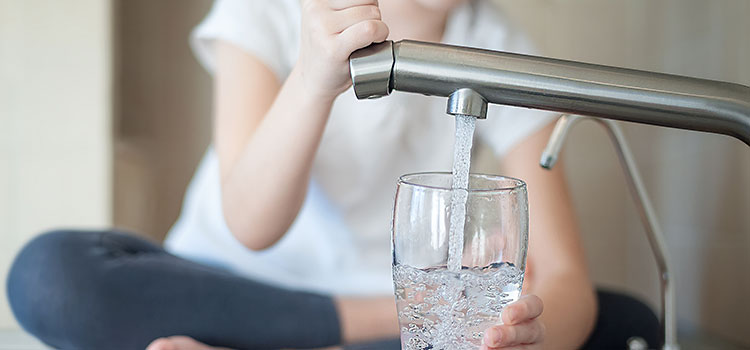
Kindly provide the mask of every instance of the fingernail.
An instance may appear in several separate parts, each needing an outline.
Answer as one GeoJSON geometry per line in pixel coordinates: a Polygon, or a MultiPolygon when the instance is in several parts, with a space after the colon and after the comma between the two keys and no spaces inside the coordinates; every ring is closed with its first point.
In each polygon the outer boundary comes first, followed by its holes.
{"type": "Polygon", "coordinates": [[[485,344],[491,347],[496,347],[500,345],[500,343],[502,336],[501,332],[500,332],[493,328],[491,328],[486,332],[485,337],[485,344]]]}

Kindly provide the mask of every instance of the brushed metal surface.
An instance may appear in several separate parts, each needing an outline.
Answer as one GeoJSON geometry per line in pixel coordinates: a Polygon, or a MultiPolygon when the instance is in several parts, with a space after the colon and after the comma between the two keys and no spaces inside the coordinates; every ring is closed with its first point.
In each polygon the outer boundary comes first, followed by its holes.
{"type": "Polygon", "coordinates": [[[361,62],[374,63],[363,60],[367,52],[356,52],[353,56],[357,61],[350,61],[353,79],[358,98],[382,97],[394,90],[446,97],[461,89],[467,88],[475,91],[491,103],[539,109],[683,129],[723,134],[735,137],[750,146],[750,87],[737,84],[673,75],[525,55],[438,44],[404,40],[392,43],[393,59],[392,69],[386,86],[382,68],[392,62],[385,55],[379,54],[377,75],[379,79],[366,78],[359,73],[367,70],[359,67],[361,62]],[[368,88],[359,88],[358,84],[365,84],[368,88]]]}
{"type": "Polygon", "coordinates": [[[390,40],[385,42],[371,45],[366,48],[357,51],[350,56],[350,72],[355,93],[358,99],[368,99],[381,97],[390,94],[391,90],[391,77],[393,65],[395,61],[393,53],[393,44],[390,40]]]}
{"type": "Polygon", "coordinates": [[[488,106],[488,102],[478,93],[470,89],[461,89],[456,91],[449,96],[446,113],[454,116],[459,115],[465,115],[472,116],[478,119],[486,119],[488,106]]]}

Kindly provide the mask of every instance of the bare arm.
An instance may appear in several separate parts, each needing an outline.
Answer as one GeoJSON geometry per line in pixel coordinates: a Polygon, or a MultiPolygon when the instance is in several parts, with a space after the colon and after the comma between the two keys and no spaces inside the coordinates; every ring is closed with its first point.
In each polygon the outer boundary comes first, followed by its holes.
{"type": "Polygon", "coordinates": [[[223,213],[230,230],[238,240],[251,249],[265,249],[280,239],[294,220],[304,199],[312,165],[334,99],[350,85],[347,60],[351,52],[376,41],[383,41],[389,33],[381,19],[376,0],[305,0],[302,5],[303,11],[302,35],[299,61],[285,82],[280,83],[273,73],[258,59],[227,43],[217,43],[217,69],[215,77],[215,125],[214,142],[220,165],[223,213]]]}
{"type": "Polygon", "coordinates": [[[216,83],[215,128],[214,143],[219,159],[221,171],[223,212],[230,230],[242,243],[252,249],[260,249],[268,247],[281,237],[295,217],[303,201],[312,160],[330,110],[331,101],[315,99],[304,90],[299,81],[299,73],[294,72],[282,87],[270,70],[253,57],[228,44],[220,43],[218,47],[218,69],[215,79],[216,83]]]}
{"type": "Polygon", "coordinates": [[[528,186],[530,213],[530,230],[529,253],[527,261],[527,273],[524,285],[524,294],[531,294],[540,297],[522,298],[522,302],[504,309],[503,319],[506,324],[512,324],[514,316],[524,315],[525,319],[534,319],[540,314],[538,323],[529,322],[527,327],[512,329],[501,326],[493,330],[502,334],[498,337],[509,341],[513,337],[531,339],[543,336],[542,348],[551,349],[574,349],[581,346],[592,330],[596,315],[596,304],[594,291],[588,275],[582,244],[562,168],[559,164],[551,171],[543,170],[538,164],[538,160],[552,130],[553,124],[533,135],[513,149],[503,160],[503,173],[525,180],[528,186]]]}

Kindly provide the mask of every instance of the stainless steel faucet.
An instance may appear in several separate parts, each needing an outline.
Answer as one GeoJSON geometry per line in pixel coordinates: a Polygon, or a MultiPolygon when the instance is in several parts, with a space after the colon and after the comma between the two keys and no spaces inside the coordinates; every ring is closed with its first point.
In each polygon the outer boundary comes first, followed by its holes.
{"type": "Polygon", "coordinates": [[[388,95],[394,90],[449,98],[448,114],[466,114],[481,118],[486,118],[487,103],[492,103],[530,108],[729,135],[738,139],[750,146],[750,87],[742,85],[694,78],[547,58],[422,42],[404,40],[399,42],[386,41],[355,52],[349,60],[355,94],[359,99],[374,98],[388,95]]]}
{"type": "Polygon", "coordinates": [[[540,163],[548,169],[553,166],[569,129],[584,116],[604,118],[599,121],[607,130],[614,143],[640,214],[659,269],[662,295],[661,319],[665,350],[677,350],[674,290],[670,276],[664,238],[634,161],[623,135],[614,120],[618,120],[727,135],[735,138],[750,146],[750,87],[738,84],[517,54],[405,40],[398,42],[388,41],[370,46],[353,53],[350,59],[350,69],[355,93],[358,99],[376,98],[388,95],[395,90],[437,96],[448,97],[447,113],[453,115],[468,115],[486,119],[487,104],[491,103],[554,111],[570,114],[560,118],[540,163]]]}

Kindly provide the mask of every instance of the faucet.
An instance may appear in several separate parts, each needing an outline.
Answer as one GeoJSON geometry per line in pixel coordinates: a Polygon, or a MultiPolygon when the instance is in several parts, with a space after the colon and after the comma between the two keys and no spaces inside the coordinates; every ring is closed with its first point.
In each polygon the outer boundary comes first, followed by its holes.
{"type": "Polygon", "coordinates": [[[677,342],[677,326],[674,283],[671,276],[671,269],[666,246],[666,241],[662,230],[629,146],[621,129],[616,121],[575,115],[562,115],[557,121],[548,143],[542,154],[540,165],[546,169],[551,169],[555,164],[561,152],[565,140],[573,126],[584,120],[590,120],[598,123],[605,129],[612,142],[624,173],[627,184],[636,205],[637,210],[645,229],[646,236],[657,265],[660,283],[660,330],[663,337],[662,350],[678,350],[679,346],[677,342]]]}
{"type": "Polygon", "coordinates": [[[388,95],[394,90],[437,96],[448,97],[447,113],[453,115],[463,114],[486,119],[487,104],[491,103],[530,108],[728,135],[750,145],[750,87],[737,84],[533,56],[447,45],[404,40],[399,42],[385,41],[354,52],[349,61],[354,91],[358,99],[376,98],[388,95]]]}
{"type": "MultiPolygon", "coordinates": [[[[533,56],[432,43],[405,40],[397,42],[388,41],[371,45],[353,53],[349,60],[354,92],[358,100],[388,96],[394,90],[448,98],[447,113],[451,115],[467,115],[482,119],[486,118],[488,103],[507,105],[560,112],[565,114],[558,122],[539,163],[547,169],[554,165],[568,131],[579,120],[590,118],[604,126],[613,142],[627,179],[628,185],[635,200],[660,272],[661,292],[661,323],[663,339],[662,348],[666,350],[680,349],[676,341],[675,294],[670,276],[664,237],[627,143],[615,120],[728,135],[750,146],[750,87],[738,84],[533,56]]],[[[629,342],[630,348],[637,348],[638,341],[629,342]]]]}

